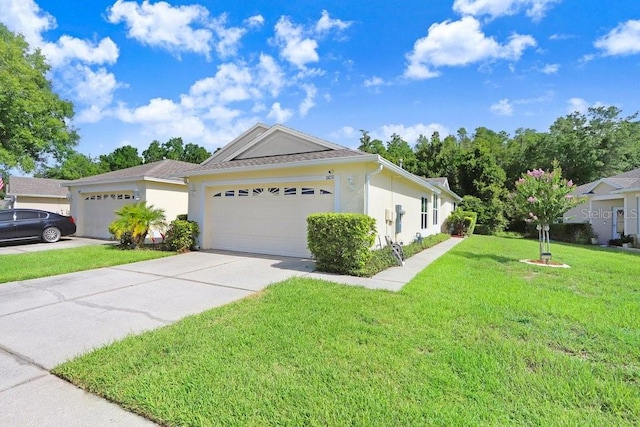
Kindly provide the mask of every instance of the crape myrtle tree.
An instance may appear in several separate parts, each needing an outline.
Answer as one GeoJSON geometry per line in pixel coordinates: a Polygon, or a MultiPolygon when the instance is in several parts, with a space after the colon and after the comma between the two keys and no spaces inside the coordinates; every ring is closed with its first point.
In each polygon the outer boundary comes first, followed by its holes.
{"type": "Polygon", "coordinates": [[[535,224],[539,232],[540,250],[540,261],[545,260],[543,254],[548,253],[550,257],[549,232],[549,226],[566,212],[572,208],[584,202],[584,198],[571,194],[575,186],[571,180],[568,181],[562,177],[562,170],[558,162],[554,161],[552,170],[545,171],[541,168],[527,171],[515,182],[515,190],[512,196],[514,207],[519,216],[527,222],[535,224]]]}
{"type": "Polygon", "coordinates": [[[0,168],[19,168],[25,172],[33,172],[37,165],[50,158],[61,159],[77,145],[78,135],[70,124],[74,112],[72,103],[61,99],[52,89],[51,83],[46,77],[49,67],[39,50],[32,51],[22,35],[13,34],[5,25],[0,24],[0,168]]]}

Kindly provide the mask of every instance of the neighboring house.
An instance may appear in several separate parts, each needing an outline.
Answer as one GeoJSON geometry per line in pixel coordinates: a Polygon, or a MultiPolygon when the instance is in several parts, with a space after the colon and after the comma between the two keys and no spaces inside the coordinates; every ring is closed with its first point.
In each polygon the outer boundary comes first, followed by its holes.
{"type": "Polygon", "coordinates": [[[11,199],[9,207],[16,208],[27,208],[44,210],[65,215],[69,215],[70,209],[70,204],[68,198],[69,193],[67,189],[64,185],[67,181],[55,179],[36,178],[28,177],[10,176],[8,180],[8,186],[5,199],[11,199]]]}
{"type": "Polygon", "coordinates": [[[579,196],[586,196],[587,200],[582,204],[569,211],[564,216],[569,218],[564,222],[581,223],[590,223],[597,234],[600,244],[605,244],[611,239],[617,238],[623,235],[638,235],[640,228],[640,177],[640,168],[579,186],[573,193],[579,196]]]}
{"type": "Polygon", "coordinates": [[[349,212],[367,214],[375,218],[378,235],[376,241],[384,244],[386,235],[393,240],[409,243],[415,239],[417,234],[424,236],[441,232],[447,216],[461,199],[449,189],[446,180],[441,179],[431,182],[412,174],[375,154],[365,153],[340,146],[280,125],[269,126],[258,123],[229,143],[195,169],[184,174],[189,180],[189,218],[198,222],[200,226],[199,242],[202,248],[292,256],[308,256],[306,219],[309,214],[321,212],[349,212]]]}
{"type": "MultiPolygon", "coordinates": [[[[71,196],[71,214],[76,219],[77,229],[77,236],[100,238],[111,238],[108,228],[109,224],[116,218],[114,211],[125,205],[146,200],[148,204],[165,211],[167,222],[174,220],[178,214],[187,214],[188,200],[188,190],[184,180],[176,176],[199,165],[173,160],[160,161],[71,181],[65,183],[71,196]]],[[[161,233],[157,230],[153,230],[154,237],[159,237],[161,233]]]]}

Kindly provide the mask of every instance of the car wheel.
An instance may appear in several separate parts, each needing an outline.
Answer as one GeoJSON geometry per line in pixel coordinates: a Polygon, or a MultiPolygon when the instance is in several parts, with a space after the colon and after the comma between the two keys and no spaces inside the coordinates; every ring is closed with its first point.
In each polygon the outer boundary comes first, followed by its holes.
{"type": "Polygon", "coordinates": [[[42,240],[48,243],[52,243],[56,242],[60,240],[61,234],[60,230],[58,228],[54,227],[49,227],[45,228],[42,234],[42,240]]]}

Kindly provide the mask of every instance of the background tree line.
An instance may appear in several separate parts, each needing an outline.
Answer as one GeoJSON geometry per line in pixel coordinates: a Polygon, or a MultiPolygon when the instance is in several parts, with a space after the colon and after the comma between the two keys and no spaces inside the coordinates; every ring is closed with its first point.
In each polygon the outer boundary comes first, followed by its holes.
{"type": "Polygon", "coordinates": [[[55,165],[51,166],[44,164],[39,167],[35,174],[37,177],[73,180],[106,172],[118,170],[166,159],[178,160],[193,163],[201,163],[211,155],[206,149],[196,144],[190,143],[184,144],[182,138],[176,137],[162,143],[156,140],[152,141],[147,149],[140,155],[137,148],[128,145],[116,148],[113,152],[94,158],[75,151],[71,151],[62,157],[55,165]]]}
{"type": "Polygon", "coordinates": [[[585,114],[576,112],[557,119],[550,127],[549,132],[541,132],[531,129],[518,129],[512,138],[505,132],[497,132],[481,126],[470,136],[464,128],[459,129],[456,135],[450,135],[442,139],[438,132],[433,133],[430,138],[421,134],[413,147],[399,135],[395,134],[385,143],[377,139],[372,139],[368,131],[362,130],[359,149],[371,153],[375,153],[419,176],[432,177],[447,177],[452,190],[463,197],[463,208],[478,212],[478,223],[483,225],[491,232],[502,230],[512,223],[513,213],[508,199],[516,181],[522,173],[535,168],[551,169],[553,161],[557,160],[563,171],[564,177],[579,185],[629,170],[640,167],[640,123],[637,119],[638,113],[623,118],[621,109],[611,106],[590,108],[585,114]]]}

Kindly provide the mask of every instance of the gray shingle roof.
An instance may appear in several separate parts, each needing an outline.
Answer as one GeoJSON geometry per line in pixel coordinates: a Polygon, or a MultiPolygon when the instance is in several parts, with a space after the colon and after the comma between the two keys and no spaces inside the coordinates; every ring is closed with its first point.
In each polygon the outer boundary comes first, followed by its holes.
{"type": "Polygon", "coordinates": [[[604,181],[618,186],[620,190],[635,188],[640,188],[640,168],[632,170],[585,184],[578,187],[574,190],[574,194],[585,194],[589,191],[594,188],[595,185],[601,181],[604,181]]]}
{"type": "Polygon", "coordinates": [[[59,184],[68,182],[64,180],[55,179],[37,178],[27,177],[9,176],[9,187],[7,195],[20,196],[30,195],[31,196],[54,197],[67,197],[68,189],[59,184]]]}
{"type": "Polygon", "coordinates": [[[165,179],[169,180],[182,181],[181,179],[176,177],[186,171],[199,168],[199,164],[167,159],[125,169],[105,173],[88,177],[73,181],[67,182],[76,185],[90,184],[96,182],[123,181],[128,179],[133,180],[137,180],[145,178],[165,179]]]}
{"type": "Polygon", "coordinates": [[[209,164],[206,166],[197,166],[191,171],[200,171],[229,169],[256,166],[269,165],[300,162],[305,161],[327,159],[333,159],[351,157],[355,157],[367,155],[367,153],[345,148],[340,150],[330,150],[275,156],[262,157],[237,160],[233,160],[209,164]]]}

